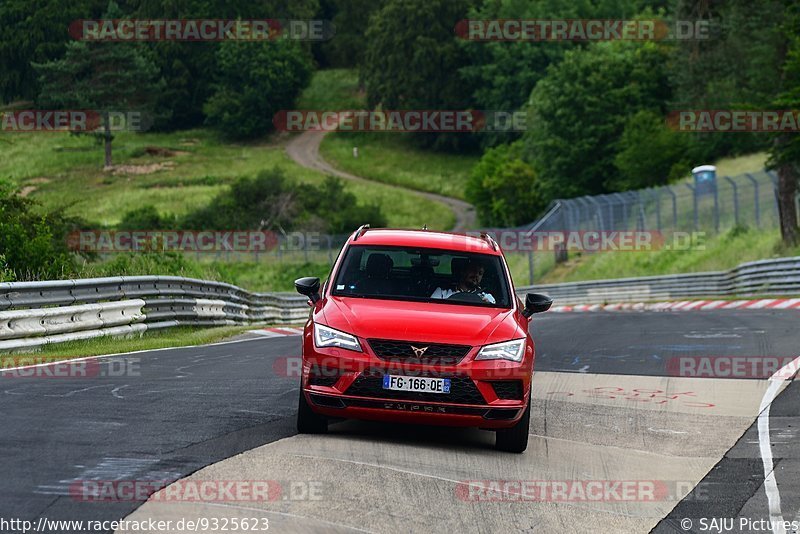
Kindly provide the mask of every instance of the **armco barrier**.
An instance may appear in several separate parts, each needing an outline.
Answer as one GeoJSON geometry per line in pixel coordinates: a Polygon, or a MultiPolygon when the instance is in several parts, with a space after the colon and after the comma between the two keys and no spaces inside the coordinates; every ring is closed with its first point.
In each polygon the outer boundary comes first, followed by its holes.
{"type": "MultiPolygon", "coordinates": [[[[170,276],[138,276],[56,281],[0,283],[0,350],[31,349],[45,344],[110,335],[121,335],[182,325],[209,326],[262,323],[284,324],[305,321],[309,311],[306,297],[294,294],[253,293],[226,283],[170,276]]],[[[745,263],[727,271],[542,285],[516,288],[520,295],[532,291],[549,294],[559,305],[658,301],[712,297],[753,297],[761,295],[800,295],[800,256],[745,263]]]]}
{"type": "Polygon", "coordinates": [[[112,335],[121,335],[182,325],[211,326],[262,323],[294,323],[305,320],[309,311],[306,298],[295,294],[251,293],[231,284],[172,276],[136,276],[57,281],[0,283],[0,351],[35,348],[45,344],[112,335]]]}
{"type": "Polygon", "coordinates": [[[800,295],[800,256],[745,263],[727,271],[658,276],[527,286],[517,288],[519,295],[529,291],[549,294],[559,305],[654,301],[659,300],[691,299],[705,297],[746,297],[764,295],[800,295]]]}

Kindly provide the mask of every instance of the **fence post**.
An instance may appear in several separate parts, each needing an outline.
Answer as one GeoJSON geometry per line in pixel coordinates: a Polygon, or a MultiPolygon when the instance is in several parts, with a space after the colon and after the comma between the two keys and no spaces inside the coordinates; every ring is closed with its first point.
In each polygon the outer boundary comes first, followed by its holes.
{"type": "Polygon", "coordinates": [[[780,226],[780,212],[779,203],[780,205],[778,186],[778,178],[776,173],[767,170],[766,174],[772,180],[775,202],[773,206],[776,218],[780,226]]]}
{"type": "Polygon", "coordinates": [[[673,227],[673,231],[678,229],[677,205],[677,198],[675,193],[670,186],[664,186],[664,189],[669,192],[672,198],[673,227]]]}
{"type": "Polygon", "coordinates": [[[697,232],[699,228],[698,211],[698,205],[697,194],[696,189],[692,186],[686,182],[685,186],[692,192],[693,196],[693,229],[697,232]]]}
{"type": "Polygon", "coordinates": [[[627,230],[628,226],[628,212],[626,203],[626,199],[619,193],[612,193],[611,196],[618,200],[622,207],[623,221],[623,230],[627,230]]]}
{"type": "Polygon", "coordinates": [[[714,197],[714,213],[715,229],[715,233],[719,234],[720,222],[719,206],[718,197],[718,188],[716,183],[714,183],[713,193],[714,197]]]}
{"type": "Polygon", "coordinates": [[[734,216],[735,226],[739,226],[739,205],[738,190],[738,186],[735,181],[728,176],[724,176],[724,179],[732,186],[733,196],[734,212],[734,216]]]}
{"type": "Polygon", "coordinates": [[[598,231],[602,231],[606,229],[603,218],[602,213],[602,207],[598,201],[594,197],[591,196],[587,197],[588,202],[589,202],[595,206],[595,215],[599,222],[598,227],[598,231]]]}
{"type": "Polygon", "coordinates": [[[534,281],[534,253],[531,246],[531,249],[528,253],[528,261],[529,281],[529,285],[533,285],[534,281]]]}
{"type": "Polygon", "coordinates": [[[656,217],[657,231],[661,232],[662,228],[661,215],[661,192],[660,188],[651,189],[651,195],[655,198],[656,210],[656,217]]]}
{"type": "Polygon", "coordinates": [[[758,182],[751,173],[745,173],[745,176],[750,180],[754,187],[755,213],[756,224],[757,228],[760,228],[760,203],[759,186],[758,182]]]}

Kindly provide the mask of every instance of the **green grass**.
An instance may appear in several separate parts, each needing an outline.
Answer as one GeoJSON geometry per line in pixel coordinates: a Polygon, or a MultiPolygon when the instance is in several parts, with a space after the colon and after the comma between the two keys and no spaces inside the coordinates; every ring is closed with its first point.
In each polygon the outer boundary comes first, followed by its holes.
{"type": "Polygon", "coordinates": [[[380,182],[403,186],[412,189],[463,199],[467,181],[473,167],[479,159],[479,155],[463,155],[443,153],[424,150],[414,146],[401,134],[383,132],[385,133],[357,134],[333,133],[326,136],[320,149],[324,158],[342,170],[380,182]],[[358,146],[358,158],[353,157],[353,146],[358,146]]]}
{"type": "Polygon", "coordinates": [[[298,100],[296,108],[306,110],[332,111],[364,109],[366,105],[366,97],[363,91],[359,90],[357,72],[349,69],[329,69],[317,71],[314,75],[310,84],[298,100]]]}
{"type": "Polygon", "coordinates": [[[0,355],[0,365],[9,366],[17,366],[63,360],[72,358],[129,352],[136,351],[214,343],[254,328],[253,326],[226,326],[207,328],[180,327],[159,331],[146,332],[142,334],[135,334],[129,337],[107,337],[78,341],[68,342],[45,346],[33,356],[27,356],[22,354],[14,355],[0,355]]]}
{"type": "MultiPolygon", "coordinates": [[[[205,130],[192,130],[165,134],[120,132],[114,143],[115,165],[144,165],[166,163],[172,166],[150,174],[130,174],[117,176],[102,170],[102,148],[88,137],[77,137],[59,133],[0,134],[4,155],[0,162],[0,176],[10,177],[21,187],[28,185],[37,188],[30,194],[47,208],[66,207],[68,214],[75,214],[100,225],[109,226],[118,223],[126,211],[150,203],[163,213],[183,214],[205,205],[229,183],[239,176],[254,175],[262,169],[280,166],[290,176],[302,182],[318,184],[325,178],[323,174],[299,166],[289,159],[277,138],[246,144],[223,143],[212,132],[205,130]],[[173,157],[149,156],[143,152],[147,146],[158,146],[179,152],[173,157]]],[[[388,217],[390,227],[418,227],[427,222],[431,228],[446,229],[451,228],[455,217],[445,206],[380,184],[345,182],[361,203],[378,203],[388,217]]]]}
{"type": "MultiPolygon", "coordinates": [[[[706,240],[704,248],[693,248],[689,250],[672,250],[609,252],[582,255],[571,253],[567,263],[558,266],[536,279],[537,284],[620,278],[683,273],[727,270],[745,262],[780,257],[800,256],[800,247],[786,248],[782,246],[778,230],[763,231],[738,227],[730,230],[718,236],[706,240]]],[[[546,256],[552,258],[552,254],[538,253],[537,258],[546,256]]]]}

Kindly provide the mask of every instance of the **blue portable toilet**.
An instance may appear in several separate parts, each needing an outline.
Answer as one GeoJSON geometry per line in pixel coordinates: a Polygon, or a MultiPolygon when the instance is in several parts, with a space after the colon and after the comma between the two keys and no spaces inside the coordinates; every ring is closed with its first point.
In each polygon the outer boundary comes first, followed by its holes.
{"type": "Polygon", "coordinates": [[[715,192],[717,187],[716,167],[713,165],[701,165],[692,169],[692,173],[694,178],[694,183],[696,194],[709,194],[715,192]]]}

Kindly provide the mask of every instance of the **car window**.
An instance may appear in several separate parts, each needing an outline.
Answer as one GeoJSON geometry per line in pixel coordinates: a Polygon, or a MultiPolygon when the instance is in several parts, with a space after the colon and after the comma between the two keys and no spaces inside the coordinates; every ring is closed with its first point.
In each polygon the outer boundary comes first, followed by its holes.
{"type": "Polygon", "coordinates": [[[354,245],[349,247],[338,271],[333,289],[333,295],[369,298],[382,298],[491,306],[509,308],[512,302],[509,285],[501,257],[494,255],[420,248],[354,245]]]}

